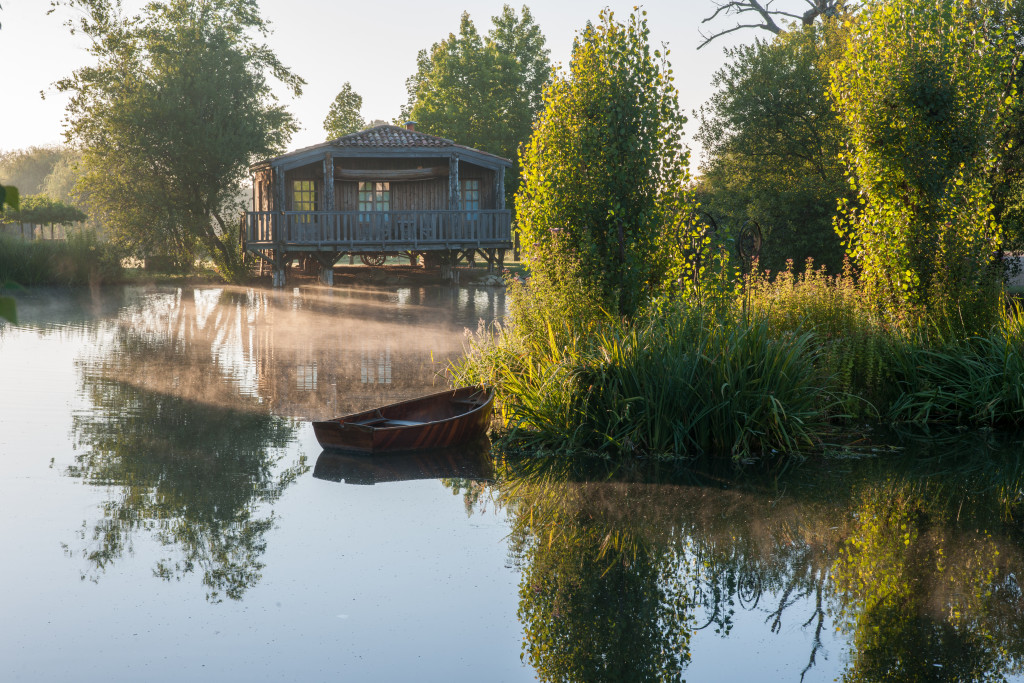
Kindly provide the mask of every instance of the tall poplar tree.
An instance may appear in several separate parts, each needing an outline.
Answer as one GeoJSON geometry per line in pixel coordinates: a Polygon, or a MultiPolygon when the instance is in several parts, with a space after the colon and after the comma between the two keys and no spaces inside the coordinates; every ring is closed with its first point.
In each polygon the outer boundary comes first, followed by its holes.
{"type": "Polygon", "coordinates": [[[992,321],[998,302],[993,258],[1001,244],[1001,227],[993,214],[993,186],[1018,127],[1021,27],[1017,25],[1013,2],[1006,0],[877,0],[866,5],[852,29],[845,54],[832,70],[832,92],[850,137],[848,161],[860,194],[860,204],[850,207],[844,224],[852,254],[863,268],[863,279],[879,304],[894,317],[928,321],[958,331],[973,332],[992,321]]]}
{"type": "Polygon", "coordinates": [[[650,49],[648,28],[644,15],[632,14],[626,23],[615,21],[611,12],[605,10],[598,25],[589,25],[575,42],[567,73],[558,73],[544,92],[545,108],[536,123],[533,136],[523,152],[523,182],[517,197],[519,224],[530,267],[537,278],[571,305],[586,309],[596,306],[632,319],[649,298],[659,292],[678,262],[666,229],[687,204],[688,154],[683,144],[684,119],[665,54],[650,49]]]}

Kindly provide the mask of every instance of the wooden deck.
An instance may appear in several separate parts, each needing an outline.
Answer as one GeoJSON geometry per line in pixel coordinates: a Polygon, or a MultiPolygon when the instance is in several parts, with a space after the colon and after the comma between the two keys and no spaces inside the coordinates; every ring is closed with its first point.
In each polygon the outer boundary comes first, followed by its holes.
{"type": "Polygon", "coordinates": [[[368,253],[411,251],[416,252],[477,249],[512,249],[511,211],[500,209],[469,211],[399,211],[377,212],[339,211],[261,211],[245,212],[244,247],[250,251],[309,252],[368,253]]]}

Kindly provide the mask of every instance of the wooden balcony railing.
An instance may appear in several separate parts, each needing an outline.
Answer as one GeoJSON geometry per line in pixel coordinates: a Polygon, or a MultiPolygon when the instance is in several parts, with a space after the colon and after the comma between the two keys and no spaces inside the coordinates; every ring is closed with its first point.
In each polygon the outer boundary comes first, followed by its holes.
{"type": "Polygon", "coordinates": [[[245,247],[252,249],[280,248],[288,251],[323,250],[346,251],[389,251],[480,248],[511,248],[511,215],[509,210],[479,210],[475,211],[395,211],[383,212],[325,211],[247,212],[245,218],[245,247]]]}

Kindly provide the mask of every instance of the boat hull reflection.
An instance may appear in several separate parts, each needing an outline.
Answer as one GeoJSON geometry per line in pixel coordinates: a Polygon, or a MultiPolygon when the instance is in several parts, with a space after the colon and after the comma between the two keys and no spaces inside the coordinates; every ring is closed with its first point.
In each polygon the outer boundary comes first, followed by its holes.
{"type": "Polygon", "coordinates": [[[494,470],[489,441],[484,437],[456,447],[374,456],[330,450],[323,450],[317,461],[312,474],[315,478],[355,485],[371,485],[380,483],[432,479],[455,478],[483,481],[493,481],[494,470]]]}

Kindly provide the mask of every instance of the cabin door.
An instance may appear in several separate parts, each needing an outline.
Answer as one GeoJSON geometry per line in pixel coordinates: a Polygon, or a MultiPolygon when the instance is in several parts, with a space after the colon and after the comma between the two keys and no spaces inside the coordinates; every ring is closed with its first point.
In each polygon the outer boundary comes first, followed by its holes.
{"type": "Polygon", "coordinates": [[[358,188],[358,204],[357,239],[377,243],[382,243],[388,240],[390,232],[391,191],[390,183],[386,182],[360,182],[358,188]]]}

